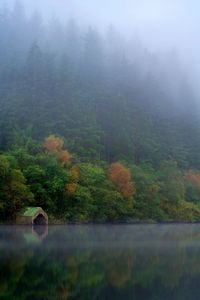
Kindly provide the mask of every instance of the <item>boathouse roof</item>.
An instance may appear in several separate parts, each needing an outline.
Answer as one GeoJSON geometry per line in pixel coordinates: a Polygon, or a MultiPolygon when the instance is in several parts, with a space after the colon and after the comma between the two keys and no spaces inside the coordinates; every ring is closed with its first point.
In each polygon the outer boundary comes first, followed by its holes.
{"type": "Polygon", "coordinates": [[[16,222],[18,223],[16,224],[22,224],[43,225],[48,224],[48,216],[44,210],[40,207],[26,207],[19,213],[18,213],[16,222]]]}

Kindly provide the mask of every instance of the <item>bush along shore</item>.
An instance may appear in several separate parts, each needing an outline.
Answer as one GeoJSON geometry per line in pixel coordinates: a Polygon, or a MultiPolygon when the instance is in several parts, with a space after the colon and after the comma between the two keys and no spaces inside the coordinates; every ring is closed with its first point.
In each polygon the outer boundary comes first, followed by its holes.
{"type": "Polygon", "coordinates": [[[161,162],[159,168],[153,168],[149,163],[137,165],[122,161],[113,162],[109,164],[103,161],[93,163],[81,160],[75,155],[70,153],[65,147],[64,140],[60,137],[51,134],[40,144],[30,138],[24,140],[24,147],[18,145],[11,150],[0,155],[0,216],[1,222],[14,222],[18,212],[26,206],[40,206],[49,214],[50,224],[100,222],[123,222],[127,223],[160,221],[188,221],[192,222],[200,220],[200,209],[198,201],[200,197],[200,174],[193,170],[182,172],[178,169],[176,162],[171,160],[161,162]]]}

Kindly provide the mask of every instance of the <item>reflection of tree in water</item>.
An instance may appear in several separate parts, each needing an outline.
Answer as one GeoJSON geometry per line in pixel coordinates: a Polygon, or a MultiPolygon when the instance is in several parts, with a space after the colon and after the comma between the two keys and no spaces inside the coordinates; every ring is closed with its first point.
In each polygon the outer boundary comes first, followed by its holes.
{"type": "Polygon", "coordinates": [[[129,254],[121,252],[122,253],[118,252],[112,255],[114,256],[110,262],[108,269],[108,282],[113,286],[119,288],[124,286],[131,278],[133,270],[133,256],[129,254]]]}
{"type": "MultiPolygon", "coordinates": [[[[29,299],[46,299],[50,300],[63,299],[102,299],[164,299],[198,299],[200,289],[199,285],[200,273],[200,255],[198,249],[193,242],[196,236],[198,240],[198,232],[192,232],[188,231],[186,235],[178,233],[163,231],[163,238],[159,237],[159,242],[141,244],[135,241],[128,246],[115,248],[112,244],[102,244],[91,241],[91,232],[80,228],[75,232],[73,228],[68,232],[64,234],[57,229],[49,235],[43,243],[33,247],[23,243],[21,248],[1,248],[0,257],[0,299],[14,299],[18,300],[29,299]],[[164,244],[167,238],[171,243],[164,244]],[[66,236],[70,243],[66,244],[66,236]],[[75,245],[79,238],[78,246],[75,245]],[[81,249],[80,244],[85,245],[81,249]]],[[[15,236],[16,245],[21,239],[21,235],[15,236]]],[[[95,230],[99,242],[101,238],[95,230]]],[[[138,241],[140,236],[138,232],[137,237],[138,241]]],[[[115,238],[117,231],[113,233],[115,238]]]]}

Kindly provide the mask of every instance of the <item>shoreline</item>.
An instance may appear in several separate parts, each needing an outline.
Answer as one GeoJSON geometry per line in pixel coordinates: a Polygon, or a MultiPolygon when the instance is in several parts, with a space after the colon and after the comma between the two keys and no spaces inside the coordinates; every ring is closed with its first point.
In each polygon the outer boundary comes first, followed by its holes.
{"type": "MultiPolygon", "coordinates": [[[[173,225],[184,224],[200,224],[200,221],[160,221],[146,220],[143,220],[139,221],[127,221],[129,222],[124,221],[106,222],[81,222],[61,222],[63,221],[51,222],[51,221],[46,225],[34,225],[37,226],[57,226],[75,225],[81,225],[85,226],[90,225],[165,225],[169,224],[173,225]]],[[[14,222],[2,222],[4,223],[0,223],[0,226],[33,226],[33,224],[18,224],[14,222]]]]}

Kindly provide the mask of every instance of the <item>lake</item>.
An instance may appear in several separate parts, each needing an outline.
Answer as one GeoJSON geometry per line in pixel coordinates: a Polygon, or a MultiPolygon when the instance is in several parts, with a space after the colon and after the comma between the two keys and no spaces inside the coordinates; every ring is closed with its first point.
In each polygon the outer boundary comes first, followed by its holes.
{"type": "Polygon", "coordinates": [[[27,226],[0,226],[0,299],[22,300],[27,299],[36,300],[91,299],[108,300],[113,299],[172,300],[199,299],[200,295],[200,224],[169,224],[167,225],[78,225],[39,227],[34,228],[27,226]]]}

